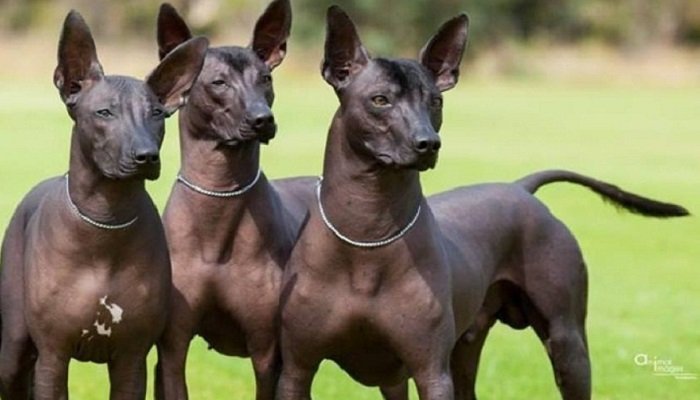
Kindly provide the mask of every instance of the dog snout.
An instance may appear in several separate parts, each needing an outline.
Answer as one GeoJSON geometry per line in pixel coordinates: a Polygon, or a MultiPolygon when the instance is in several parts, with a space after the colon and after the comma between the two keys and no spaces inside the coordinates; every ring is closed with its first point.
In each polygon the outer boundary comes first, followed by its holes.
{"type": "Polygon", "coordinates": [[[255,138],[262,143],[268,143],[275,136],[276,130],[276,124],[272,111],[266,103],[258,103],[247,109],[246,123],[255,134],[255,138]]]}
{"type": "Polygon", "coordinates": [[[415,138],[414,143],[414,148],[417,153],[422,154],[428,154],[437,153],[441,146],[441,142],[440,138],[435,134],[430,135],[420,135],[415,138]]]}
{"type": "Polygon", "coordinates": [[[251,124],[254,130],[262,130],[267,126],[274,125],[274,117],[270,111],[266,113],[262,113],[253,117],[251,124]]]}
{"type": "Polygon", "coordinates": [[[160,162],[159,155],[159,151],[156,149],[143,148],[141,149],[137,149],[134,153],[134,160],[137,165],[157,164],[160,162]]]}
{"type": "Polygon", "coordinates": [[[249,126],[257,133],[268,133],[275,128],[275,119],[272,110],[265,104],[256,104],[248,109],[246,118],[249,126]]]}

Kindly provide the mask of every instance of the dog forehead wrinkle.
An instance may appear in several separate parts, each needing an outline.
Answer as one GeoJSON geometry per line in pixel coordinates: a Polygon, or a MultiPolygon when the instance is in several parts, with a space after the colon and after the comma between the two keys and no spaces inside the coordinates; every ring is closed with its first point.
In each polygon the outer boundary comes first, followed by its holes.
{"type": "Polygon", "coordinates": [[[383,76],[389,81],[394,83],[400,87],[402,92],[407,93],[419,93],[425,90],[428,85],[425,74],[418,63],[412,60],[394,60],[382,58],[378,58],[374,60],[381,69],[383,76]]]}
{"type": "Polygon", "coordinates": [[[219,61],[231,67],[237,72],[242,74],[244,71],[254,63],[253,59],[254,55],[249,49],[235,46],[230,46],[226,47],[220,47],[209,50],[214,59],[219,61]]]}
{"type": "Polygon", "coordinates": [[[114,96],[110,104],[111,106],[118,107],[120,103],[127,104],[137,105],[145,103],[152,99],[154,95],[149,91],[141,80],[129,77],[116,75],[118,76],[109,76],[105,79],[110,88],[115,91],[114,96]],[[133,100],[136,99],[140,99],[144,103],[138,103],[133,100]]]}
{"type": "Polygon", "coordinates": [[[136,79],[132,77],[117,75],[111,75],[105,77],[105,81],[112,87],[120,91],[132,91],[137,90],[142,87],[143,81],[136,79]]]}

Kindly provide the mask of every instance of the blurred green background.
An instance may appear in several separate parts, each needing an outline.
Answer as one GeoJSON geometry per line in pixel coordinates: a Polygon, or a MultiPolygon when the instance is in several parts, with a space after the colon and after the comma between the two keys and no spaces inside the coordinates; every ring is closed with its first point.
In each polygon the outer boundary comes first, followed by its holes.
{"type": "MultiPolygon", "coordinates": [[[[700,211],[700,53],[698,49],[700,5],[697,1],[623,0],[482,0],[466,1],[444,0],[338,0],[352,15],[368,48],[375,54],[413,56],[443,19],[465,10],[473,19],[470,43],[458,88],[445,94],[443,145],[437,169],[422,175],[426,194],[465,184],[515,179],[540,168],[569,168],[609,181],[637,193],[682,204],[696,213],[700,211]]],[[[700,224],[695,217],[676,220],[655,220],[619,213],[582,188],[562,184],[547,187],[537,194],[577,235],[589,266],[590,284],[588,330],[592,357],[594,399],[694,399],[700,391],[700,381],[653,375],[652,367],[635,365],[637,353],[668,360],[686,372],[700,373],[700,296],[697,283],[700,279],[700,224]]],[[[0,225],[5,226],[21,197],[39,180],[66,172],[71,123],[51,82],[58,35],[64,14],[72,7],[82,12],[95,33],[99,56],[107,72],[144,76],[157,64],[154,27],[158,1],[96,1],[0,0],[0,225]]],[[[326,0],[292,0],[295,20],[287,61],[275,72],[276,101],[274,109],[280,128],[277,138],[263,150],[263,168],[269,177],[319,174],[326,131],[337,101],[318,75],[326,0]]],[[[476,391],[484,399],[555,399],[558,395],[544,349],[531,331],[515,331],[497,324],[486,345],[476,391]]],[[[191,399],[253,399],[254,384],[248,360],[228,358],[206,350],[206,344],[196,339],[190,353],[187,372],[191,399]]],[[[211,34],[213,45],[248,44],[253,23],[267,2],[247,0],[174,0],[197,33],[211,34]]],[[[379,399],[379,391],[356,384],[329,362],[314,380],[314,399],[379,399]]],[[[107,398],[107,372],[104,366],[72,362],[70,379],[71,395],[79,400],[107,398]]],[[[148,186],[160,208],[165,203],[178,168],[177,122],[171,118],[164,146],[162,178],[148,186]]]]}
{"type": "MultiPolygon", "coordinates": [[[[372,48],[380,50],[413,47],[417,39],[421,40],[446,18],[460,12],[468,11],[472,18],[472,32],[481,48],[506,41],[541,40],[549,42],[574,43],[590,40],[598,40],[612,45],[641,48],[653,44],[674,44],[697,45],[700,41],[700,3],[691,0],[409,0],[293,0],[298,17],[295,22],[297,38],[305,42],[318,42],[323,28],[322,19],[328,6],[335,3],[341,4],[363,28],[363,32],[372,48]]],[[[68,7],[79,8],[94,24],[96,33],[113,37],[133,37],[152,32],[152,23],[157,11],[156,2],[140,0],[0,0],[0,10],[3,16],[2,27],[13,32],[24,32],[44,28],[57,15],[62,15],[68,7]]],[[[199,32],[214,34],[230,31],[231,25],[245,22],[257,15],[265,1],[255,0],[170,0],[199,32]]]]}

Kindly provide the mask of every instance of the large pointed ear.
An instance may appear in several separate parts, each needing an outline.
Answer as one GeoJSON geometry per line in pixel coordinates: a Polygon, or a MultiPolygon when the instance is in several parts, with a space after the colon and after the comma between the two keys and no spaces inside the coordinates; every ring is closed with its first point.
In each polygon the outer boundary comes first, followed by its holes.
{"type": "Polygon", "coordinates": [[[433,74],[437,86],[440,91],[445,91],[454,87],[458,81],[459,73],[459,68],[466,45],[467,41],[469,20],[466,14],[461,14],[445,23],[433,38],[431,38],[421,51],[419,58],[421,63],[433,74]]]}
{"type": "Polygon", "coordinates": [[[104,77],[103,70],[98,60],[94,41],[89,28],[80,14],[72,9],[65,19],[58,47],[58,64],[54,72],[54,83],[57,88],[64,103],[70,107],[76,103],[78,95],[104,77]]]}
{"type": "Polygon", "coordinates": [[[322,65],[322,74],[325,80],[338,91],[348,85],[354,76],[368,64],[370,56],[362,44],[354,24],[347,14],[339,7],[334,5],[328,9],[324,59],[322,65]]]}
{"type": "Polygon", "coordinates": [[[291,30],[292,12],[289,0],[273,0],[268,6],[256,23],[252,41],[249,47],[256,53],[259,58],[267,64],[270,69],[277,67],[283,60],[286,54],[287,42],[291,30]]]}
{"type": "Polygon", "coordinates": [[[208,40],[203,37],[198,37],[189,40],[177,47],[167,55],[148,77],[146,83],[153,91],[164,106],[168,115],[172,114],[186,102],[186,96],[197,78],[202,68],[208,47],[208,40]]]}
{"type": "Polygon", "coordinates": [[[178,46],[193,37],[187,25],[172,5],[168,3],[163,3],[160,7],[157,22],[157,39],[159,50],[159,57],[161,60],[178,46]]]}

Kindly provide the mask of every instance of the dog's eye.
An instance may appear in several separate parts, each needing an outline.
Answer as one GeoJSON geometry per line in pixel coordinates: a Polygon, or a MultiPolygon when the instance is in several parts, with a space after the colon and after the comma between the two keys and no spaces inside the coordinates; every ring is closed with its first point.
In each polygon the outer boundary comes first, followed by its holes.
{"type": "Polygon", "coordinates": [[[266,84],[270,84],[272,81],[272,76],[268,74],[264,74],[266,75],[262,75],[261,80],[262,82],[266,84]]]}
{"type": "Polygon", "coordinates": [[[221,79],[218,79],[211,82],[211,84],[215,86],[222,86],[226,84],[226,82],[225,81],[221,79]]]}
{"type": "Polygon", "coordinates": [[[443,101],[442,97],[436,96],[431,99],[431,106],[434,108],[441,108],[443,105],[443,101]]]}
{"type": "Polygon", "coordinates": [[[154,108],[151,113],[153,117],[158,118],[163,117],[165,113],[164,112],[162,109],[158,108],[154,108]]]}
{"type": "Polygon", "coordinates": [[[389,99],[386,96],[382,95],[378,95],[373,97],[372,98],[372,104],[376,107],[385,107],[390,105],[389,99]]]}
{"type": "Polygon", "coordinates": [[[109,118],[113,116],[113,113],[108,109],[101,109],[94,112],[100,117],[105,118],[109,118]]]}

